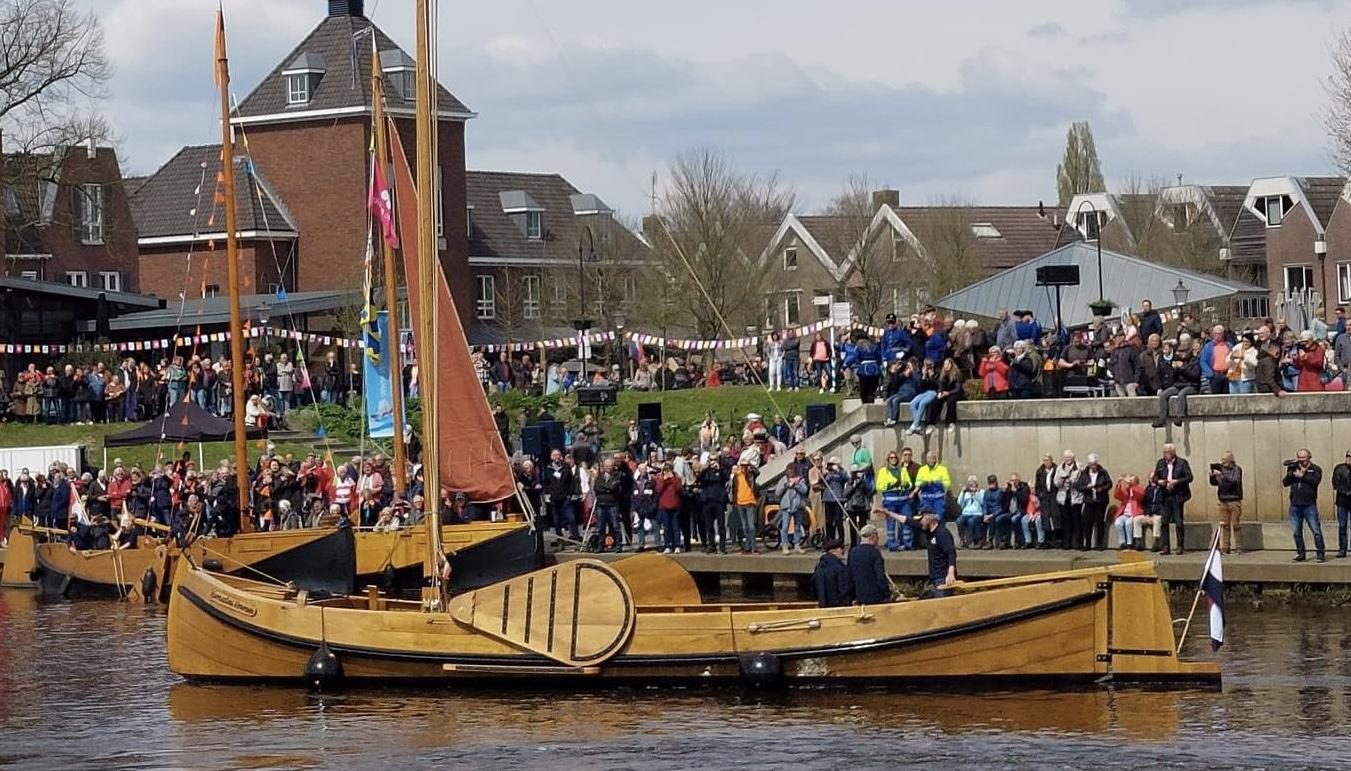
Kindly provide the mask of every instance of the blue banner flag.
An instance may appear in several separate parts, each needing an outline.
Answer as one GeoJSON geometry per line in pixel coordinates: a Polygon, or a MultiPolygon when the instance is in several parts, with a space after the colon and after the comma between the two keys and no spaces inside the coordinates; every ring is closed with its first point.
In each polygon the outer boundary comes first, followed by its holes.
{"type": "MultiPolygon", "coordinates": [[[[401,386],[401,377],[398,381],[392,380],[389,368],[389,358],[382,356],[375,360],[368,356],[364,359],[365,405],[369,435],[373,438],[390,438],[394,437],[393,420],[393,388],[401,386]]],[[[388,345],[388,311],[380,311],[375,317],[371,326],[381,346],[388,345]]]]}

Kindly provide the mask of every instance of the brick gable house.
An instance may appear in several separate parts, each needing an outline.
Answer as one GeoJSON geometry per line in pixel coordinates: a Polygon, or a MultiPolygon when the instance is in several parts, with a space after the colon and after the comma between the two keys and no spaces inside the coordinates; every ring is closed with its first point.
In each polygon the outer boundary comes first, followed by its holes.
{"type": "MultiPolygon", "coordinates": [[[[375,47],[384,76],[388,115],[393,118],[410,163],[415,164],[413,58],[366,18],[362,0],[328,0],[328,15],[261,80],[232,113],[236,155],[243,167],[236,172],[237,186],[247,189],[253,210],[240,209],[240,236],[246,243],[245,276],[255,283],[242,291],[265,292],[275,283],[290,292],[345,289],[359,286],[368,236],[366,203],[371,135],[371,46],[375,47]]],[[[145,222],[140,243],[142,270],[165,274],[162,284],[196,288],[217,284],[216,276],[190,271],[185,255],[190,244],[205,245],[201,225],[211,217],[182,215],[194,205],[182,195],[190,161],[175,157],[140,186],[136,193],[138,225],[145,222]]],[[[465,193],[465,122],[475,115],[446,89],[438,89],[440,190],[439,227],[440,258],[463,321],[468,324],[473,308],[472,278],[467,268],[468,248],[465,193]]],[[[214,152],[209,148],[186,148],[178,155],[193,158],[214,152]]],[[[214,174],[206,178],[208,192],[214,185],[214,174]]],[[[224,214],[214,217],[220,231],[224,214]]]]}

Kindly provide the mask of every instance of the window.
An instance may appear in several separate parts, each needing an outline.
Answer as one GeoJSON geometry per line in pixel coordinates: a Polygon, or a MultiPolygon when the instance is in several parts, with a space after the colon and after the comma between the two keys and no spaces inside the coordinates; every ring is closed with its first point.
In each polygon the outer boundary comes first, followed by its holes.
{"type": "Polygon", "coordinates": [[[106,291],[117,292],[121,292],[121,286],[120,273],[115,271],[101,271],[99,275],[101,288],[106,291]]]}
{"type": "Polygon", "coordinates": [[[385,76],[395,93],[402,99],[406,101],[415,101],[416,81],[414,70],[399,69],[397,70],[384,70],[385,76]]]}
{"type": "Polygon", "coordinates": [[[820,304],[815,304],[817,321],[823,321],[829,319],[831,315],[831,306],[827,303],[820,304]]]}
{"type": "Polygon", "coordinates": [[[442,183],[442,168],[438,165],[434,182],[435,190],[435,225],[436,237],[440,239],[444,238],[444,221],[443,206],[442,183]]]}
{"type": "Polygon", "coordinates": [[[527,319],[540,319],[541,311],[541,277],[537,275],[527,275],[523,277],[524,285],[523,316],[527,319]]]}
{"type": "Polygon", "coordinates": [[[203,295],[204,298],[212,298],[220,295],[220,286],[215,284],[209,284],[204,286],[203,295]]]}
{"type": "Polygon", "coordinates": [[[1337,272],[1338,304],[1344,304],[1351,303],[1351,263],[1345,262],[1336,264],[1337,272]]]}
{"type": "Polygon", "coordinates": [[[800,293],[788,293],[784,299],[784,322],[786,326],[794,326],[800,324],[800,305],[801,297],[800,293]]]}
{"type": "Polygon", "coordinates": [[[971,225],[972,234],[979,239],[997,239],[1003,237],[1000,232],[992,223],[976,223],[971,225]]]}
{"type": "Polygon", "coordinates": [[[66,282],[72,286],[84,288],[88,287],[88,274],[84,271],[68,271],[64,274],[66,282]]]}
{"type": "Polygon", "coordinates": [[[1080,211],[1077,216],[1080,230],[1088,240],[1098,240],[1101,228],[1106,224],[1106,212],[1080,211]]]}
{"type": "Polygon", "coordinates": [[[899,315],[903,314],[904,310],[904,300],[902,291],[900,287],[893,287],[892,292],[892,313],[899,315]]]}
{"type": "Polygon", "coordinates": [[[471,240],[473,237],[474,224],[473,215],[474,209],[473,205],[469,205],[466,210],[466,231],[471,240]]]}
{"type": "Polygon", "coordinates": [[[542,239],[542,212],[536,211],[528,211],[525,213],[526,231],[526,235],[529,240],[538,240],[542,239]]]}
{"type": "Polygon", "coordinates": [[[567,287],[563,280],[557,278],[553,285],[551,308],[551,313],[554,318],[562,319],[565,316],[567,304],[567,287]]]}
{"type": "Polygon", "coordinates": [[[628,275],[623,278],[622,284],[623,288],[623,298],[626,303],[630,303],[636,300],[637,296],[637,280],[635,275],[628,275]]]}
{"type": "Polygon", "coordinates": [[[1165,213],[1169,224],[1174,230],[1184,230],[1190,226],[1192,216],[1191,212],[1192,208],[1189,204],[1183,203],[1169,205],[1165,213]]]}
{"type": "Polygon", "coordinates": [[[798,265],[798,255],[796,246],[792,246],[784,248],[783,255],[783,267],[785,271],[792,271],[797,269],[798,265]]]}
{"type": "Polygon", "coordinates": [[[1265,296],[1240,297],[1234,301],[1233,313],[1236,318],[1257,319],[1264,319],[1270,315],[1270,307],[1269,298],[1265,296]]]}
{"type": "Polygon", "coordinates": [[[893,251],[892,252],[892,258],[893,262],[901,262],[904,258],[909,244],[899,235],[893,235],[892,240],[893,251]]]}
{"type": "Polygon", "coordinates": [[[287,105],[301,105],[309,102],[309,73],[288,73],[286,77],[288,96],[287,105]]]}
{"type": "Polygon", "coordinates": [[[491,275],[477,275],[476,318],[484,320],[490,320],[495,318],[495,306],[496,302],[495,285],[495,277],[491,275]]]}
{"type": "Polygon", "coordinates": [[[12,187],[6,186],[4,189],[4,207],[6,215],[10,217],[20,217],[21,211],[18,198],[12,187]]]}
{"type": "Polygon", "coordinates": [[[103,186],[99,184],[82,184],[74,189],[74,210],[75,232],[80,241],[85,244],[103,244],[104,228],[103,210],[104,210],[103,186]]]}
{"type": "Polygon", "coordinates": [[[20,272],[20,278],[28,280],[39,280],[38,271],[34,270],[24,270],[20,272]]]}
{"type": "Polygon", "coordinates": [[[1267,227],[1278,227],[1282,224],[1285,207],[1284,196],[1268,196],[1264,199],[1263,206],[1267,227]]]}
{"type": "Polygon", "coordinates": [[[1287,292],[1292,292],[1315,289],[1313,267],[1308,265],[1286,265],[1285,270],[1285,288],[1287,292]]]}

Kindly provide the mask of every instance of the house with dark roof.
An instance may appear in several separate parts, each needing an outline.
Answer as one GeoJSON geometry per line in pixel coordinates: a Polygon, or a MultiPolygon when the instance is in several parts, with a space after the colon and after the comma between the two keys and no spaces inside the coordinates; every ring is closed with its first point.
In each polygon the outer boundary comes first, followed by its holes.
{"type": "Polygon", "coordinates": [[[596,194],[582,192],[559,174],[469,171],[466,177],[469,255],[468,262],[474,285],[470,339],[476,345],[512,340],[571,336],[577,319],[590,319],[596,327],[610,325],[627,313],[639,296],[640,282],[649,275],[650,250],[646,242],[615,217],[615,212],[596,194]]]}
{"type": "MultiPolygon", "coordinates": [[[[165,298],[214,296],[227,288],[224,213],[214,198],[221,167],[221,145],[186,146],[138,186],[130,199],[137,229],[143,291],[165,298]]],[[[235,192],[241,292],[275,294],[281,286],[291,290],[296,286],[296,261],[299,233],[295,221],[267,180],[246,157],[235,156],[235,192]]]]}
{"type": "Polygon", "coordinates": [[[1268,285],[1273,299],[1285,293],[1309,289],[1321,292],[1326,301],[1336,294],[1336,259],[1328,266],[1329,243],[1327,231],[1347,183],[1343,177],[1302,177],[1287,176],[1255,179],[1248,188],[1243,204],[1244,211],[1235,227],[1243,226],[1243,235],[1250,239],[1245,245],[1250,249],[1259,241],[1251,234],[1261,228],[1268,285]]]}
{"type": "Polygon", "coordinates": [[[137,292],[139,284],[134,225],[115,149],[88,145],[58,148],[48,153],[9,153],[0,158],[0,227],[3,258],[0,262],[0,276],[53,282],[111,292],[137,292]]]}
{"type": "MultiPolygon", "coordinates": [[[[234,128],[240,212],[240,237],[249,243],[245,293],[284,287],[289,292],[334,290],[359,286],[369,236],[367,209],[372,102],[371,75],[373,49],[383,74],[387,108],[411,163],[414,159],[414,116],[413,58],[365,16],[363,0],[327,0],[327,14],[239,103],[229,119],[234,128]]],[[[138,188],[136,212],[141,229],[142,268],[165,274],[155,289],[172,295],[225,285],[207,269],[200,271],[193,265],[219,265],[219,258],[203,263],[197,258],[211,249],[223,250],[223,214],[215,201],[215,174],[204,175],[200,164],[218,156],[218,148],[185,148],[138,188]],[[200,202],[194,191],[204,178],[200,202]]],[[[438,88],[437,113],[439,144],[438,239],[441,261],[464,322],[473,314],[473,279],[466,268],[468,252],[464,151],[465,123],[475,115],[446,88],[438,88]]]]}
{"type": "Polygon", "coordinates": [[[1042,206],[900,206],[898,191],[884,189],[873,194],[871,215],[814,216],[789,214],[774,231],[759,259],[769,277],[765,313],[767,326],[778,327],[809,323],[828,317],[828,306],[813,300],[825,296],[850,297],[860,318],[876,321],[887,313],[908,314],[937,298],[930,288],[943,286],[946,291],[1039,256],[1056,246],[1061,212],[1042,206]],[[951,270],[963,274],[946,281],[951,270]]]}
{"type": "Polygon", "coordinates": [[[1351,181],[1343,186],[1335,202],[1332,214],[1326,226],[1324,250],[1321,255],[1316,254],[1322,274],[1319,290],[1324,298],[1325,309],[1330,320],[1335,317],[1335,307],[1340,306],[1351,308],[1351,181]]]}

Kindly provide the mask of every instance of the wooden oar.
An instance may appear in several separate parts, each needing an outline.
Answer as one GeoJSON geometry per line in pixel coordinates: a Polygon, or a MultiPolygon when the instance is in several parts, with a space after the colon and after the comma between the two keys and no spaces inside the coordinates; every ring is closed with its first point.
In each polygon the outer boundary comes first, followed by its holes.
{"type": "Polygon", "coordinates": [[[133,523],[141,527],[163,533],[169,533],[173,530],[169,526],[153,521],[140,518],[134,518],[133,523]]]}

